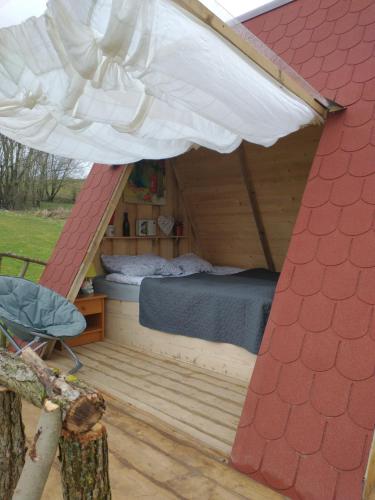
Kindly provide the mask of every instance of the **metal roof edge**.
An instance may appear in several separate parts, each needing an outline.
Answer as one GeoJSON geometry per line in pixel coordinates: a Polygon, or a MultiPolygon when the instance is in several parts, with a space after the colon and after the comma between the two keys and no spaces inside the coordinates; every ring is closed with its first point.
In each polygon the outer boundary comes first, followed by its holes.
{"type": "Polygon", "coordinates": [[[273,0],[266,4],[259,7],[246,12],[227,22],[228,25],[232,27],[254,18],[258,16],[266,13],[292,2],[294,2],[297,0],[273,0]]]}

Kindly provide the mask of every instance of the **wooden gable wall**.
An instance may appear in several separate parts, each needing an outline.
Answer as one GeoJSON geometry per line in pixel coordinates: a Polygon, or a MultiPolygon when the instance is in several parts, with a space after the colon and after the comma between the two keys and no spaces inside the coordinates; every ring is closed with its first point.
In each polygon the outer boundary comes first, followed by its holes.
{"type": "Polygon", "coordinates": [[[173,170],[170,165],[166,164],[167,203],[163,206],[128,203],[123,193],[114,212],[115,238],[110,238],[104,237],[100,246],[96,259],[96,268],[100,269],[99,254],[116,255],[120,255],[124,254],[133,255],[138,255],[148,253],[153,253],[169,259],[181,254],[187,253],[192,251],[197,252],[188,217],[185,210],[181,194],[178,188],[173,170]],[[158,233],[156,238],[140,237],[136,238],[136,219],[157,219],[159,215],[172,216],[178,221],[182,221],[184,225],[183,238],[170,238],[164,237],[159,228],[157,228],[158,233]],[[131,231],[131,237],[122,237],[122,228],[124,212],[128,213],[131,231]]]}
{"type": "Polygon", "coordinates": [[[291,235],[315,152],[323,127],[311,126],[282,139],[270,149],[244,142],[243,155],[239,149],[227,156],[202,148],[190,152],[173,160],[188,211],[191,215],[197,235],[197,244],[203,257],[218,265],[233,265],[246,268],[267,266],[246,187],[246,178],[251,177],[266,235],[276,270],[280,270],[286,255],[291,235]],[[243,166],[249,175],[244,175],[243,166]]]}
{"type": "Polygon", "coordinates": [[[156,206],[128,203],[122,195],[115,211],[115,238],[103,238],[96,260],[98,268],[100,254],[135,254],[153,253],[169,258],[193,251],[215,264],[247,268],[258,267],[268,267],[248,191],[254,191],[270,252],[276,270],[280,271],[286,255],[291,235],[315,152],[322,132],[322,127],[310,126],[280,140],[271,149],[246,143],[231,154],[220,154],[204,148],[193,150],[179,157],[166,161],[167,183],[167,205],[156,206]],[[135,220],[140,219],[156,219],[160,215],[171,215],[184,222],[184,237],[179,239],[135,237],[135,220]],[[124,212],[128,212],[131,226],[131,238],[122,238],[122,224],[124,212]],[[250,177],[253,185],[247,186],[250,177]]]}

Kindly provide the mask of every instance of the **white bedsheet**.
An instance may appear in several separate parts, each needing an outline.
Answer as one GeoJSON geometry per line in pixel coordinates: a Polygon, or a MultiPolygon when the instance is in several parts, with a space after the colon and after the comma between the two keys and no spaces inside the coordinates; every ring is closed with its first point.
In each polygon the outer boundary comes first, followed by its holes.
{"type": "MultiPolygon", "coordinates": [[[[140,286],[144,278],[165,278],[166,276],[157,275],[143,276],[128,276],[123,274],[117,273],[113,273],[106,275],[106,280],[124,284],[136,285],[140,286]]],[[[213,272],[208,274],[223,275],[227,275],[236,274],[245,270],[237,267],[221,266],[214,266],[213,272]]],[[[181,274],[174,277],[180,277],[190,275],[188,274],[181,274]]],[[[167,277],[173,277],[172,275],[167,277]]]]}

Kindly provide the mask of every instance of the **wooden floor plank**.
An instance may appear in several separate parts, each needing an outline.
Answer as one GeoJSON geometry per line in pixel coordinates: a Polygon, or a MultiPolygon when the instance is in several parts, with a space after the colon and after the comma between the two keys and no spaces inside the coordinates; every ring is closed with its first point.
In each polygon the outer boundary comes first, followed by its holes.
{"type": "Polygon", "coordinates": [[[177,404],[183,408],[189,410],[192,414],[206,417],[208,413],[210,421],[220,424],[224,422],[224,425],[229,428],[236,429],[238,424],[238,417],[226,412],[222,409],[216,408],[194,398],[188,396],[179,390],[167,388],[162,385],[158,385],[153,376],[151,379],[140,378],[136,376],[130,376],[122,370],[122,365],[114,364],[105,356],[99,353],[95,353],[83,347],[76,350],[82,361],[89,366],[93,366],[89,362],[95,363],[99,362],[103,372],[131,386],[153,395],[156,394],[168,402],[177,404]]]}
{"type": "Polygon", "coordinates": [[[188,376],[182,376],[182,381],[176,380],[175,374],[166,368],[157,367],[146,365],[144,360],[136,360],[137,364],[135,365],[133,360],[129,359],[122,354],[109,350],[107,351],[100,346],[95,348],[93,345],[83,346],[81,351],[92,358],[92,353],[97,354],[98,358],[104,360],[103,356],[107,357],[107,363],[111,360],[123,362],[120,368],[131,374],[130,366],[142,366],[144,363],[144,368],[149,373],[141,378],[149,379],[155,384],[175,391],[190,397],[206,404],[220,409],[230,414],[238,417],[241,414],[244,398],[240,398],[240,402],[234,402],[223,397],[223,393],[214,386],[214,390],[215,394],[202,389],[196,381],[192,384],[184,383],[188,376]],[[126,371],[126,365],[128,368],[126,371]]]}
{"type": "Polygon", "coordinates": [[[112,343],[113,349],[120,349],[132,353],[140,358],[152,359],[153,362],[160,362],[164,366],[169,364],[171,369],[184,371],[188,370],[194,373],[199,373],[203,375],[206,375],[215,380],[229,382],[232,384],[233,389],[237,389],[240,393],[247,390],[248,383],[242,380],[233,378],[207,369],[202,368],[192,364],[167,357],[164,357],[155,353],[150,354],[140,350],[132,346],[126,346],[117,344],[107,339],[103,342],[97,343],[95,345],[104,344],[109,347],[112,343]]]}
{"type": "MultiPolygon", "coordinates": [[[[236,471],[223,462],[222,456],[156,418],[129,405],[117,401],[110,397],[107,402],[107,410],[104,419],[109,438],[109,468],[113,500],[139,500],[143,499],[170,500],[184,499],[195,500],[281,500],[285,497],[255,482],[248,477],[236,471]]],[[[62,500],[59,472],[59,464],[56,457],[42,500],[62,500]]],[[[23,410],[29,444],[35,430],[40,411],[25,402],[23,410]]]]}
{"type": "MultiPolygon", "coordinates": [[[[198,386],[200,390],[205,392],[238,404],[242,407],[246,394],[246,389],[239,390],[237,386],[233,386],[231,382],[222,382],[222,387],[216,378],[211,379],[203,374],[201,370],[196,373],[193,366],[190,370],[180,370],[181,367],[170,361],[155,360],[154,356],[150,356],[142,354],[140,358],[138,351],[134,353],[134,357],[144,363],[146,371],[156,370],[155,366],[163,370],[155,373],[164,374],[173,380],[181,382],[194,388],[198,386]],[[203,376],[202,380],[196,377],[203,376]],[[153,363],[154,369],[149,365],[153,363]]],[[[124,363],[129,362],[132,357],[132,350],[125,354],[122,349],[108,348],[108,344],[106,340],[105,342],[100,342],[83,347],[99,353],[106,353],[108,356],[124,363]]]]}
{"type": "MultiPolygon", "coordinates": [[[[112,342],[105,341],[81,346],[75,349],[84,365],[80,373],[84,379],[98,388],[123,402],[131,404],[163,420],[169,425],[173,425],[211,447],[227,455],[230,453],[246,394],[246,389],[241,382],[219,374],[212,375],[209,371],[192,365],[148,354],[126,346],[119,346],[112,342]]],[[[53,363],[64,369],[70,367],[70,361],[61,354],[55,354],[53,363]]]]}
{"type": "MultiPolygon", "coordinates": [[[[227,461],[223,456],[197,442],[193,442],[191,438],[172,429],[163,422],[154,420],[149,414],[135,409],[129,405],[123,404],[115,400],[109,400],[108,405],[109,411],[106,418],[111,426],[120,426],[126,424],[127,432],[131,433],[140,439],[156,447],[177,460],[192,468],[195,476],[199,473],[208,478],[215,481],[228,490],[246,498],[257,499],[257,491],[262,492],[266,491],[263,486],[255,482],[249,490],[249,478],[245,475],[226,465],[227,461]]],[[[281,499],[280,495],[271,491],[267,491],[270,499],[281,499]]]]}
{"type": "MultiPolygon", "coordinates": [[[[100,363],[96,363],[84,359],[86,366],[80,370],[80,374],[81,378],[92,384],[100,390],[108,392],[123,401],[128,402],[141,409],[149,412],[195,437],[215,448],[225,453],[229,453],[235,436],[235,430],[220,425],[198,415],[194,415],[189,411],[150,393],[146,393],[140,389],[129,385],[119,378],[108,375],[102,371],[100,363]]],[[[71,364],[67,358],[60,357],[57,361],[55,357],[52,361],[52,365],[65,369],[69,368],[71,364]]]]}

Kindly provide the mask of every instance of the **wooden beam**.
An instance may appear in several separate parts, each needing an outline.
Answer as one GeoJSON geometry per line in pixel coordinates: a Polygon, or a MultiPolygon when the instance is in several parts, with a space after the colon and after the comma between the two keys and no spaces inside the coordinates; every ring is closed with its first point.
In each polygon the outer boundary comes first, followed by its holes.
{"type": "Polygon", "coordinates": [[[199,233],[190,209],[190,207],[186,200],[186,198],[183,187],[181,177],[179,176],[177,164],[175,159],[169,159],[168,162],[173,172],[175,179],[178,191],[182,200],[184,207],[185,212],[192,231],[192,235],[199,250],[202,255],[202,246],[200,242],[199,233]]]}
{"type": "Polygon", "coordinates": [[[73,282],[67,297],[72,303],[77,296],[82,283],[89,269],[89,267],[95,256],[101,242],[105,234],[106,229],[113,213],[117,206],[132,170],[133,165],[128,165],[118,168],[123,168],[123,173],[120,180],[117,185],[116,188],[100,222],[96,232],[91,242],[85,257],[79,270],[73,282]]]}
{"type": "Polygon", "coordinates": [[[373,433],[371,447],[368,460],[367,467],[364,479],[363,488],[362,500],[375,500],[375,436],[373,433]]]}
{"type": "Polygon", "coordinates": [[[197,0],[173,0],[174,3],[185,9],[228,41],[249,58],[253,62],[263,70],[275,80],[286,88],[292,93],[301,99],[323,118],[325,119],[327,115],[327,109],[295,79],[271,60],[251,43],[244,39],[197,0]]]}
{"type": "Polygon", "coordinates": [[[259,207],[255,188],[250,169],[248,167],[247,157],[243,141],[238,150],[240,161],[241,173],[248,195],[249,202],[251,206],[259,237],[262,249],[264,254],[268,269],[275,272],[275,267],[267,236],[259,207]]]}

